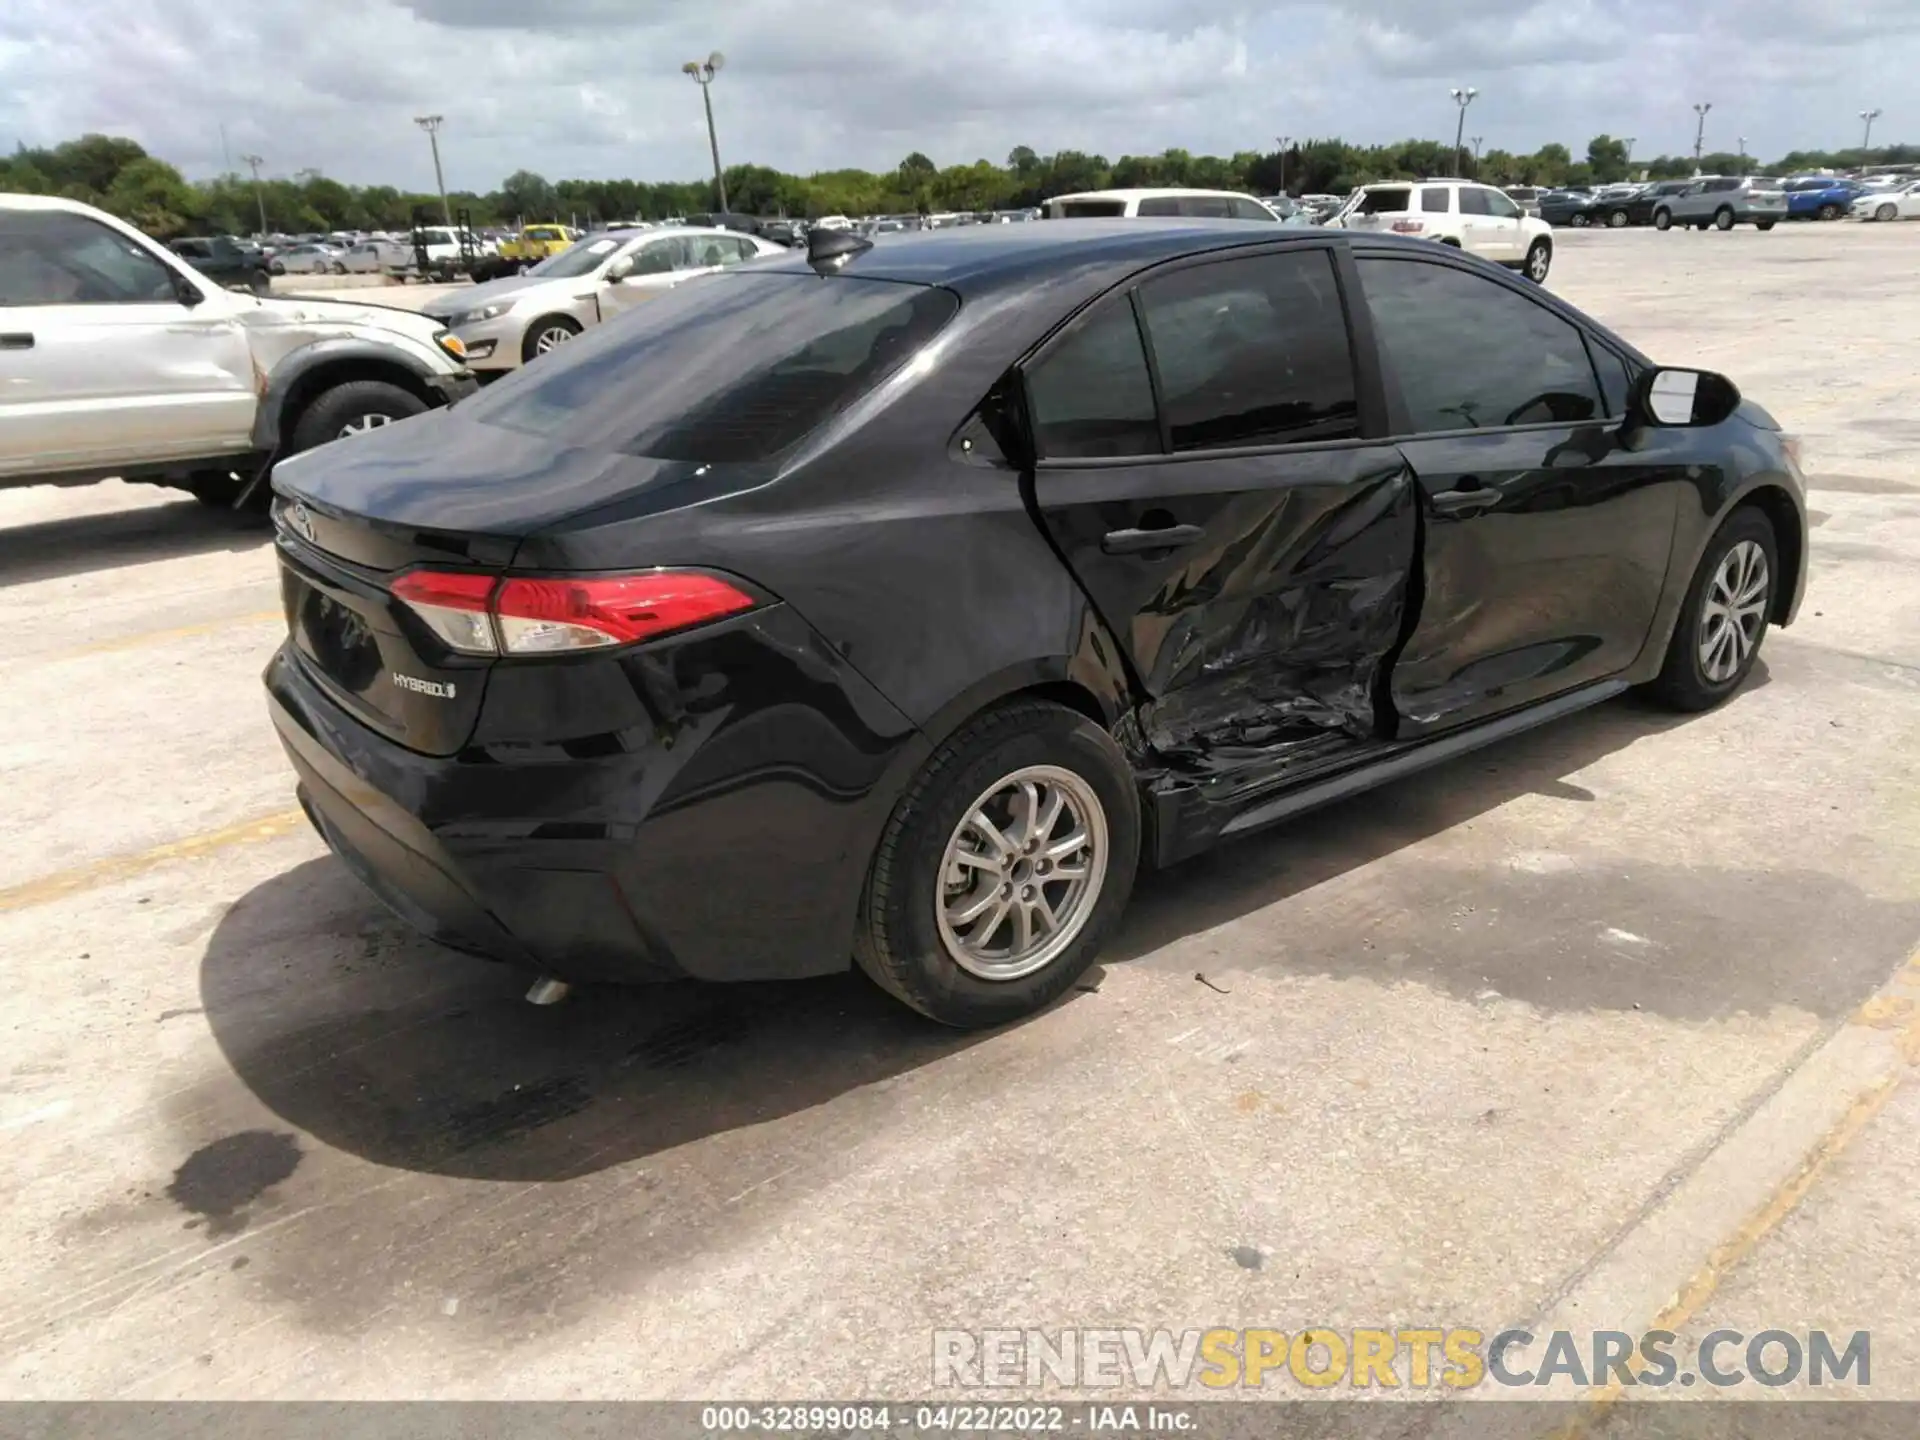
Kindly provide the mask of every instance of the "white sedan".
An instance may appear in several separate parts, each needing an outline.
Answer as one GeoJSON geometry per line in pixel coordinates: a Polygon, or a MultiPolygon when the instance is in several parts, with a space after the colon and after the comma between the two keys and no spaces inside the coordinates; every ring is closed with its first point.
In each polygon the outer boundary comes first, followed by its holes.
{"type": "Polygon", "coordinates": [[[721,229],[659,227],[645,231],[591,234],[522,274],[448,292],[424,310],[458,335],[465,346],[470,366],[484,378],[521,366],[613,315],[681,283],[760,257],[787,253],[785,247],[749,235],[721,229]]]}
{"type": "Polygon", "coordinates": [[[318,244],[301,244],[279,251],[274,258],[290,274],[302,274],[347,273],[342,252],[329,246],[318,244]]]}
{"type": "Polygon", "coordinates": [[[1893,189],[1873,191],[1856,198],[1849,209],[1854,218],[1883,221],[1920,218],[1920,181],[1913,181],[1893,189]]]}

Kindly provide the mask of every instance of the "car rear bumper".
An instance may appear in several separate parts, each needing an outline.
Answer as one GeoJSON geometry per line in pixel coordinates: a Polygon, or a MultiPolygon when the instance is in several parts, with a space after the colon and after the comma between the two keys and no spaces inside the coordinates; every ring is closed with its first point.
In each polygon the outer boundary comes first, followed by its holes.
{"type": "MultiPolygon", "coordinates": [[[[792,611],[777,606],[678,645],[642,647],[626,677],[645,685],[685,675],[701,692],[650,695],[655,722],[586,741],[475,743],[447,758],[418,754],[367,727],[331,698],[284,645],[264,673],[271,719],[297,776],[300,801],[330,849],[387,906],[422,933],[451,947],[566,979],[633,982],[689,976],[713,980],[793,978],[845,969],[867,863],[905,774],[924,748],[906,720],[834,657],[792,611]],[[715,694],[713,659],[733,665],[756,652],[766,657],[727,694],[715,694]]],[[[499,684],[497,666],[488,700],[514,687],[499,684]]]]}

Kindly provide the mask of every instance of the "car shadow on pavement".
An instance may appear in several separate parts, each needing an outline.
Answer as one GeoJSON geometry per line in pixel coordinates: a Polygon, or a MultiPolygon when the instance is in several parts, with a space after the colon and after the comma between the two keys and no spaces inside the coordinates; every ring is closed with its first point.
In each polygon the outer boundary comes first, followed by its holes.
{"type": "Polygon", "coordinates": [[[0,527],[0,587],[36,582],[224,550],[236,554],[270,546],[271,532],[262,514],[213,508],[185,498],[177,502],[0,527]]]}
{"type": "Polygon", "coordinates": [[[581,986],[562,1004],[539,1008],[524,1001],[530,975],[437,947],[391,916],[330,856],[301,865],[256,887],[226,913],[209,939],[201,970],[202,1005],[213,1034],[238,1079],[277,1116],[331,1146],[390,1167],[491,1180],[555,1181],[600,1171],[717,1134],[775,1120],[940,1059],[984,1038],[938,1027],[912,1014],[855,972],[808,981],[743,985],[664,983],[635,987],[581,986]]]}
{"type": "MultiPolygon", "coordinates": [[[[1787,854],[1752,853],[1748,869],[1712,863],[1661,865],[1620,855],[1620,821],[1612,820],[1613,846],[1585,821],[1542,832],[1541,848],[1477,859],[1470,841],[1430,856],[1415,846],[1524,796],[1539,796],[1580,806],[1598,804],[1596,795],[1565,778],[1640,740],[1693,720],[1629,696],[1162,871],[1143,876],[1104,962],[1197,969],[1221,985],[1228,970],[1421,983],[1461,999],[1513,998],[1552,1012],[1639,1010],[1689,1022],[1790,1007],[1831,1019],[1850,1013],[1907,955],[1920,931],[1920,905],[1870,896],[1848,880],[1844,863],[1804,845],[1787,854]],[[1284,902],[1283,919],[1194,945],[1180,944],[1284,902]]],[[[1769,682],[1762,659],[1737,704],[1769,682]]]]}

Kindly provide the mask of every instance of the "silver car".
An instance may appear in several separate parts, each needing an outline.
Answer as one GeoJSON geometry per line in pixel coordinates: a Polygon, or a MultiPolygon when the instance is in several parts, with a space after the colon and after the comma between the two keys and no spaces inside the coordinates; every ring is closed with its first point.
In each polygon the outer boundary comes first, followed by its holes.
{"type": "Polygon", "coordinates": [[[473,370],[487,376],[515,369],[617,313],[688,280],[764,256],[788,254],[785,247],[728,229],[683,228],[591,234],[522,274],[451,292],[433,301],[425,311],[459,336],[473,370]]]}
{"type": "Polygon", "coordinates": [[[292,246],[277,253],[274,258],[284,267],[284,274],[346,274],[343,252],[325,244],[310,243],[292,246]]]}

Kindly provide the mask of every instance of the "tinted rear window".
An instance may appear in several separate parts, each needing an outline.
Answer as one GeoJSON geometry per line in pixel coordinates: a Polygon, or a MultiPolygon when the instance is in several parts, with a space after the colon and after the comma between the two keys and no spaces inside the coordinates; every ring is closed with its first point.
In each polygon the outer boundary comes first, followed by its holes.
{"type": "Polygon", "coordinates": [[[1367,192],[1358,207],[1358,213],[1370,214],[1407,212],[1411,207],[1411,189],[1402,187],[1391,187],[1367,192]]]}
{"type": "Polygon", "coordinates": [[[702,464],[772,460],[863,396],[919,351],[958,311],[958,298],[945,289],[809,275],[725,274],[680,287],[581,338],[477,396],[462,407],[476,420],[585,447],[702,464]]]}
{"type": "Polygon", "coordinates": [[[1059,202],[1055,203],[1056,218],[1094,218],[1123,216],[1125,212],[1125,202],[1116,200],[1080,201],[1059,202]]]}

